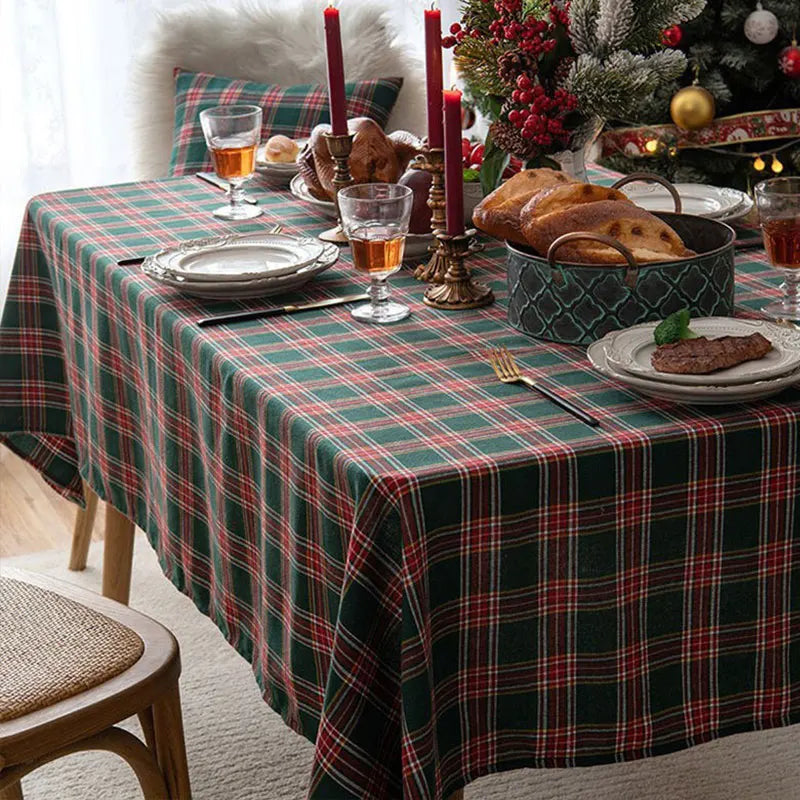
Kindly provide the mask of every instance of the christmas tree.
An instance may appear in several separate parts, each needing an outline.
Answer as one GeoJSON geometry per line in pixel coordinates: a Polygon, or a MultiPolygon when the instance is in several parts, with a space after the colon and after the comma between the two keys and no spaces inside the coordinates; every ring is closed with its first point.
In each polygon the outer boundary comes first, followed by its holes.
{"type": "Polygon", "coordinates": [[[613,131],[603,136],[603,163],[624,172],[645,169],[663,174],[674,182],[701,182],[747,190],[758,181],[775,174],[800,174],[800,114],[768,114],[763,112],[800,108],[800,51],[793,41],[800,24],[800,0],[709,0],[703,12],[693,20],[663,31],[665,44],[686,54],[687,68],[679,80],[667,82],[639,103],[634,115],[611,123],[617,127],[645,126],[638,135],[613,131]],[[681,101],[688,97],[677,93],[694,83],[707,90],[713,98],[713,105],[703,109],[707,116],[717,119],[688,125],[681,115],[681,101]],[[737,117],[730,124],[719,118],[737,117]]]}
{"type": "Polygon", "coordinates": [[[453,24],[442,44],[454,48],[455,62],[469,95],[490,122],[480,179],[486,192],[496,186],[512,156],[529,167],[559,164],[549,158],[565,151],[577,151],[595,137],[604,119],[624,117],[638,110],[637,98],[648,96],[683,73],[687,62],[683,53],[663,47],[659,39],[662,29],[695,18],[706,0],[503,0],[461,0],[462,21],[453,24]]]}

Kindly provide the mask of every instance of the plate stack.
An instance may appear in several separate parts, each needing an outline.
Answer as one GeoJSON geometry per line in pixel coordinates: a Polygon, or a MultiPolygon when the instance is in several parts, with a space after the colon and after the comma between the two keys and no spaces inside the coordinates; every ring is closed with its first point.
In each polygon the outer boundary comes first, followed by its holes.
{"type": "MultiPolygon", "coordinates": [[[[693,183],[675,183],[674,187],[680,196],[682,205],[682,213],[709,218],[728,223],[746,216],[753,209],[754,201],[750,196],[736,189],[693,183]]],[[[671,195],[665,188],[657,184],[641,184],[637,183],[624,186],[620,190],[628,196],[632,202],[651,212],[671,212],[675,210],[671,195]]]]}
{"type": "Polygon", "coordinates": [[[683,404],[708,405],[749,402],[770,397],[800,382],[800,330],[761,320],[742,320],[725,317],[709,317],[691,320],[691,330],[710,339],[722,336],[746,336],[759,332],[772,343],[772,349],[765,357],[707,374],[677,374],[658,372],[652,366],[651,357],[655,350],[654,332],[657,322],[646,323],[610,333],[588,347],[587,354],[595,369],[644,395],[683,404]]]}
{"type": "Polygon", "coordinates": [[[189,241],[146,258],[142,266],[143,271],[157,281],[189,295],[212,299],[243,299],[269,296],[295,291],[334,264],[340,252],[335,244],[327,244],[314,239],[281,234],[261,233],[232,235],[226,237],[189,241]]]}

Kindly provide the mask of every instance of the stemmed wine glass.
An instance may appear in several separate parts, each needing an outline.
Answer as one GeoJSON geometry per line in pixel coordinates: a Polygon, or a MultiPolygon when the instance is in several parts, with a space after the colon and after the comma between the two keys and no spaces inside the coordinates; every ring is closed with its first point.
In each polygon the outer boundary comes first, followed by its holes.
{"type": "Polygon", "coordinates": [[[800,320],[800,177],[782,177],[762,181],[755,186],[755,195],[767,254],[771,263],[783,273],[785,279],[782,285],[783,297],[761,309],[767,316],[791,320],[800,320]]]}
{"type": "Polygon", "coordinates": [[[207,144],[211,153],[215,171],[218,177],[230,183],[229,196],[230,204],[213,210],[213,216],[230,220],[245,220],[260,216],[264,212],[256,206],[244,203],[242,185],[254,174],[256,150],[259,144],[262,120],[262,108],[252,105],[226,105],[203,110],[200,114],[200,121],[207,144]]]}
{"type": "Polygon", "coordinates": [[[340,190],[338,194],[339,205],[343,228],[350,242],[355,270],[370,274],[371,282],[369,291],[371,302],[357,307],[351,311],[353,317],[361,321],[382,324],[396,322],[408,316],[410,311],[409,307],[389,300],[388,277],[399,269],[402,264],[406,234],[408,233],[413,194],[410,188],[396,184],[371,183],[351,186],[340,190]]]}

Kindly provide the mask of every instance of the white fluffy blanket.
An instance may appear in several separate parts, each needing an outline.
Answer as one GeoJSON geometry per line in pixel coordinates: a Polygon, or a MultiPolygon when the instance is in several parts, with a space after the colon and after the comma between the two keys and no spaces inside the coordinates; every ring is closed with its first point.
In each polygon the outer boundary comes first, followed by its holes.
{"type": "MultiPolygon", "coordinates": [[[[159,14],[148,42],[135,58],[132,80],[132,113],[137,177],[142,179],[166,176],[171,152],[174,105],[173,68],[177,66],[190,70],[281,85],[327,82],[322,10],[326,4],[320,0],[302,0],[298,4],[277,0],[249,1],[225,7],[200,1],[159,14]]],[[[421,44],[412,44],[398,33],[384,4],[361,0],[349,0],[342,6],[341,21],[346,80],[358,80],[383,77],[403,77],[404,83],[388,125],[387,130],[406,129],[422,136],[425,128],[424,75],[421,44]]]]}

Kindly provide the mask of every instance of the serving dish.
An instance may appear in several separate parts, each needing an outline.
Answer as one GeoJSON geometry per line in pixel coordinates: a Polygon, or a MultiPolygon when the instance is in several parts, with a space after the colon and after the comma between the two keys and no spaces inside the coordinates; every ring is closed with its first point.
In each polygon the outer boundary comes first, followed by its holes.
{"type": "Polygon", "coordinates": [[[262,278],[273,278],[295,273],[301,268],[317,260],[323,253],[324,245],[316,239],[271,233],[254,233],[186,241],[174,247],[163,250],[151,257],[161,270],[168,272],[178,280],[197,282],[244,281],[262,278]]]}
{"type": "MultiPolygon", "coordinates": [[[[659,320],[682,308],[689,308],[692,317],[727,316],[733,314],[735,230],[720,221],[674,212],[659,212],[654,215],[671,226],[695,255],[688,258],[638,264],[626,248],[608,237],[602,240],[624,253],[627,263],[619,265],[597,265],[560,262],[557,257],[560,245],[573,238],[598,238],[594,233],[577,232],[566,234],[553,242],[546,257],[540,256],[530,248],[507,242],[508,320],[513,327],[535,338],[570,344],[589,345],[609,332],[645,322],[659,320]]],[[[616,187],[639,176],[634,175],[617,182],[616,187]]],[[[659,176],[652,176],[652,180],[664,181],[659,176]]]]}
{"type": "Polygon", "coordinates": [[[337,219],[335,204],[331,201],[324,201],[316,198],[310,193],[302,175],[296,174],[291,180],[289,186],[290,191],[293,196],[311,205],[321,214],[331,219],[337,219]]]}
{"type": "MultiPolygon", "coordinates": [[[[680,404],[709,406],[751,402],[768,398],[778,394],[790,387],[800,384],[800,369],[779,377],[746,384],[728,385],[717,385],[710,381],[706,385],[698,386],[677,385],[639,377],[623,372],[619,372],[607,361],[607,348],[610,337],[605,337],[587,347],[587,357],[594,368],[600,373],[617,381],[643,395],[680,404]]],[[[710,379],[714,376],[705,376],[710,379]]]]}
{"type": "Polygon", "coordinates": [[[711,383],[718,385],[740,385],[781,376],[800,369],[800,331],[794,331],[767,320],[751,320],[726,317],[710,317],[691,320],[690,329],[698,335],[712,339],[724,336],[746,336],[760,332],[774,347],[766,356],[707,374],[684,374],[660,372],[651,365],[651,357],[657,347],[653,338],[656,322],[647,323],[610,334],[606,350],[607,362],[618,372],[624,372],[639,377],[666,383],[693,386],[702,386],[711,383]]]}
{"type": "MultiPolygon", "coordinates": [[[[677,183],[673,185],[681,200],[682,213],[728,221],[732,221],[748,214],[753,206],[753,199],[744,192],[732,188],[693,183],[677,183]]],[[[667,212],[673,210],[673,200],[669,191],[662,185],[651,183],[635,183],[621,189],[635,204],[651,212],[667,212]]]]}
{"type": "Polygon", "coordinates": [[[208,299],[245,299],[275,295],[297,290],[329,268],[339,259],[339,248],[334,244],[325,244],[319,258],[291,273],[278,276],[259,277],[247,280],[228,280],[224,278],[215,281],[209,280],[197,280],[177,275],[168,269],[163,268],[156,257],[148,257],[142,265],[142,270],[153,279],[162,284],[188,295],[208,299]]]}

